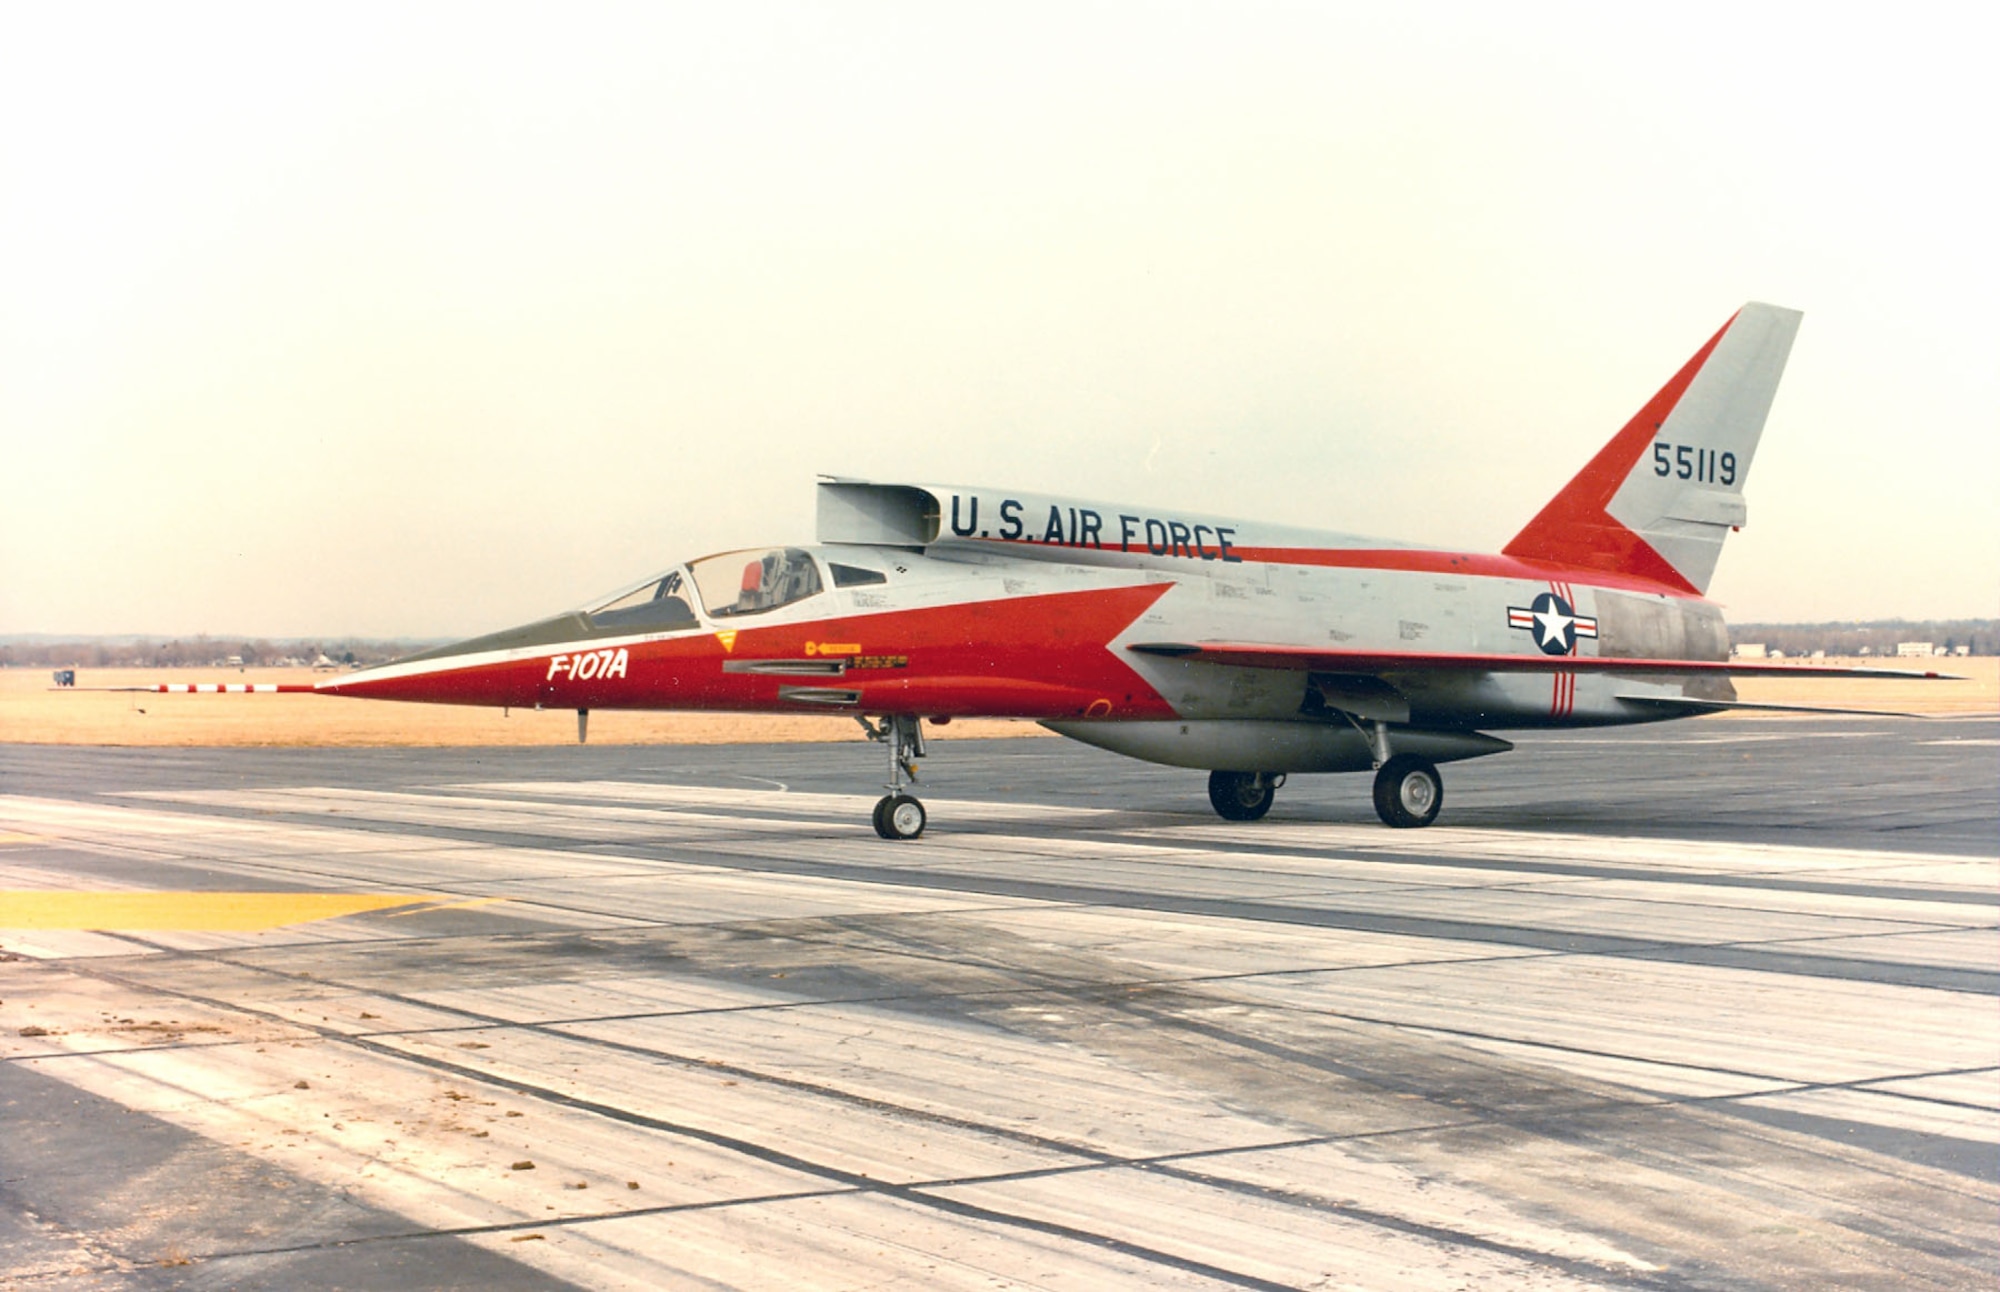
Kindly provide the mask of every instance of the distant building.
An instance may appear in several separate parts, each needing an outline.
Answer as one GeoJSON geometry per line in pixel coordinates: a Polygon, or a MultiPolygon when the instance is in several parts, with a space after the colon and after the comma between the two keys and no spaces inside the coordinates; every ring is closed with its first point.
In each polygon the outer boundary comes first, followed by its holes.
{"type": "Polygon", "coordinates": [[[1896,653],[1897,657],[1929,657],[1936,653],[1934,643],[1927,642],[1901,642],[1897,644],[1896,653]]]}
{"type": "Polygon", "coordinates": [[[1766,644],[1760,643],[1738,643],[1732,649],[1732,654],[1735,658],[1750,660],[1767,658],[1769,653],[1766,644]]]}
{"type": "Polygon", "coordinates": [[[1971,653],[1971,646],[1968,644],[1960,644],[1955,647],[1952,652],[1955,656],[1964,657],[1969,657],[1971,653]]]}

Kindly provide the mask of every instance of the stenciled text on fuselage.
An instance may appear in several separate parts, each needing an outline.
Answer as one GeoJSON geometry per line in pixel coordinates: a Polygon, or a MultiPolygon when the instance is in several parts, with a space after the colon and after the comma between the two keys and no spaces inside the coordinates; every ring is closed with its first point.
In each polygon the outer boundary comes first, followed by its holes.
{"type": "Polygon", "coordinates": [[[982,524],[982,498],[979,494],[950,495],[949,524],[951,535],[959,539],[1022,543],[1102,551],[1143,552],[1153,555],[1238,563],[1244,559],[1236,553],[1234,527],[1190,522],[1176,518],[1100,512],[1089,507],[1060,503],[1024,502],[1015,498],[985,499],[986,524],[982,524]]]}

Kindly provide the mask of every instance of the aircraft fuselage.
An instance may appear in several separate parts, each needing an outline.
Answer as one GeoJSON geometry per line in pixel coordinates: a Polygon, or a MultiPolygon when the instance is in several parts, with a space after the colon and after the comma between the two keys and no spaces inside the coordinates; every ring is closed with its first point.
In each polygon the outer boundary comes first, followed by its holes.
{"type": "MultiPolygon", "coordinates": [[[[1003,541],[973,541],[933,551],[842,544],[783,549],[813,562],[820,590],[782,605],[745,614],[707,605],[683,572],[681,588],[693,621],[665,631],[623,632],[584,611],[419,658],[324,681],[319,688],[337,694],[524,708],[827,712],[1027,718],[1055,723],[1235,720],[1323,724],[1334,720],[1317,681],[1340,675],[1180,660],[1130,650],[1147,641],[1254,641],[1310,649],[1545,655],[1546,625],[1532,620],[1536,598],[1555,598],[1571,622],[1558,626],[1567,655],[1722,660],[1728,648],[1720,613],[1710,602],[1662,590],[1598,587],[1559,576],[1493,575],[1470,568],[1497,559],[1392,547],[1289,550],[1307,562],[1253,556],[1231,560],[1120,552],[1110,565],[1090,564],[1092,553],[1048,549],[1019,555],[1003,541]],[[879,576],[881,582],[836,586],[834,568],[879,576]]],[[[1577,673],[1433,673],[1415,669],[1382,678],[1408,703],[1398,725],[1457,730],[1650,721],[1661,715],[1620,701],[1639,687],[1677,695],[1686,683],[1577,673]]]]}

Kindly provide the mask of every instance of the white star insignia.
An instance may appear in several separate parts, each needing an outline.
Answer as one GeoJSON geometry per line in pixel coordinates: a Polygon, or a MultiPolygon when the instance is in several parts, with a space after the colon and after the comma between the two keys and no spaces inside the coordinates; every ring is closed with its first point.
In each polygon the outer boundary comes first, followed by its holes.
{"type": "Polygon", "coordinates": [[[1544,646],[1554,642],[1567,646],[1570,628],[1575,621],[1573,616],[1561,613],[1552,607],[1548,610],[1538,610],[1533,614],[1537,624],[1537,634],[1539,643],[1544,646]]]}

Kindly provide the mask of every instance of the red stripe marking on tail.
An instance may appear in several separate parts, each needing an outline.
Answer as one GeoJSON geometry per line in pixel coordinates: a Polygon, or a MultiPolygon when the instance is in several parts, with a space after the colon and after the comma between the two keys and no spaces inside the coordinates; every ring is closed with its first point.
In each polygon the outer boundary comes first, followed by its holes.
{"type": "Polygon", "coordinates": [[[1697,595],[1699,591],[1647,542],[1608,514],[1608,505],[1735,319],[1734,315],[1683,367],[1502,550],[1505,556],[1637,576],[1697,595]]]}

